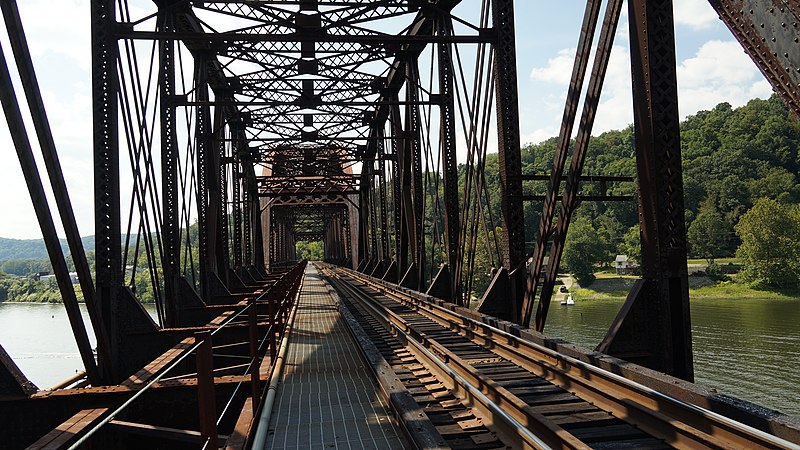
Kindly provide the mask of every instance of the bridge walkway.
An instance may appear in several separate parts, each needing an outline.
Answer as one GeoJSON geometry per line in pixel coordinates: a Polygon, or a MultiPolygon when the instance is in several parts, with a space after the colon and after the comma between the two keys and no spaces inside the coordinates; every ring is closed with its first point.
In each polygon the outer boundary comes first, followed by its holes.
{"type": "Polygon", "coordinates": [[[374,376],[359,355],[358,345],[351,336],[339,311],[337,303],[315,267],[310,263],[306,270],[295,319],[288,343],[286,363],[271,415],[266,449],[317,449],[326,448],[401,449],[406,447],[401,432],[393,423],[390,410],[378,394],[374,376]]]}

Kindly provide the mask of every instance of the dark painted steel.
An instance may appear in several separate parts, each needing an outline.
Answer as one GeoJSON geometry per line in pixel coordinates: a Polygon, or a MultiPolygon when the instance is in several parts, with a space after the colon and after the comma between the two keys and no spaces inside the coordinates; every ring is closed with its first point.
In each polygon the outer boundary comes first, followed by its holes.
{"type": "Polygon", "coordinates": [[[630,294],[599,349],[607,353],[689,381],[693,380],[693,367],[688,288],[686,233],[684,213],[673,16],[672,0],[631,0],[629,6],[634,105],[634,119],[642,251],[641,264],[642,278],[630,294]]]}
{"type": "Polygon", "coordinates": [[[166,36],[175,31],[174,23],[175,17],[173,8],[159,8],[158,19],[160,28],[166,35],[164,40],[159,41],[159,86],[160,102],[161,182],[162,208],[161,221],[161,258],[164,283],[164,298],[166,317],[166,326],[177,327],[180,323],[178,303],[178,279],[181,275],[180,262],[181,233],[180,229],[178,179],[179,151],[177,137],[176,109],[172,101],[176,94],[176,72],[175,41],[166,36]]]}
{"type": "Polygon", "coordinates": [[[709,0],[710,4],[743,47],[772,86],[796,115],[800,116],[800,54],[797,47],[800,40],[800,2],[795,0],[709,0]]]}
{"type": "Polygon", "coordinates": [[[122,283],[122,268],[120,220],[119,149],[118,95],[119,89],[117,67],[118,50],[115,36],[116,20],[116,2],[112,0],[91,1],[91,36],[94,174],[96,299],[100,309],[112,353],[111,367],[103,369],[109,371],[114,379],[120,376],[117,369],[115,352],[119,338],[114,320],[114,301],[122,283]]]}
{"type": "Polygon", "coordinates": [[[82,361],[91,382],[95,384],[101,383],[102,378],[93,356],[91,344],[83,320],[64,256],[50,210],[49,205],[36,163],[12,82],[4,51],[0,47],[0,99],[20,164],[43,237],[50,260],[82,361]]]}
{"type": "MultiPolygon", "coordinates": [[[[449,43],[441,43],[437,45],[440,124],[441,167],[443,187],[445,247],[447,255],[446,261],[449,268],[447,281],[450,285],[448,299],[463,306],[465,302],[461,295],[462,265],[461,226],[458,188],[459,190],[456,135],[455,131],[456,123],[456,115],[454,89],[455,70],[453,64],[453,53],[449,43]]],[[[443,14],[436,20],[436,31],[439,36],[449,36],[452,32],[452,20],[443,14]]]]}
{"type": "Polygon", "coordinates": [[[104,362],[109,360],[109,345],[98,304],[95,300],[95,289],[90,270],[59,160],[58,155],[25,35],[16,1],[12,0],[0,3],[20,78],[27,100],[50,182],[72,258],[79,281],[83,298],[86,305],[97,341],[98,362],[101,373],[104,377],[103,368],[104,362]]]}
{"type": "MultiPolygon", "coordinates": [[[[581,175],[588,150],[592,130],[612,49],[620,14],[623,4],[622,0],[611,0],[607,7],[597,49],[578,131],[558,215],[558,221],[554,230],[550,247],[548,264],[544,271],[544,278],[541,288],[534,326],[535,331],[543,331],[554,288],[572,214],[579,203],[578,199],[581,175]]],[[[526,303],[527,308],[523,312],[523,324],[528,322],[533,304],[532,300],[526,303]]],[[[529,288],[537,287],[541,272],[530,275],[535,281],[528,284],[529,288]]],[[[526,293],[526,299],[530,299],[532,294],[530,290],[526,293]]]]}
{"type": "Polygon", "coordinates": [[[593,41],[602,3],[600,0],[591,0],[587,2],[576,53],[559,134],[557,147],[553,157],[553,164],[539,224],[539,232],[531,266],[527,274],[525,296],[522,304],[519,323],[526,325],[530,322],[533,306],[538,289],[539,279],[544,269],[544,262],[551,238],[553,221],[556,209],[563,172],[570,147],[576,115],[593,44],[593,41]]]}
{"type": "MultiPolygon", "coordinates": [[[[511,272],[525,262],[525,229],[523,203],[520,197],[522,193],[519,122],[518,85],[516,69],[516,52],[514,2],[510,0],[493,0],[492,5],[493,26],[497,37],[495,43],[494,77],[496,89],[498,141],[498,163],[500,171],[501,205],[505,230],[502,241],[504,262],[504,267],[511,272]]],[[[521,291],[516,294],[521,301],[521,291]]]]}
{"type": "MultiPolygon", "coordinates": [[[[211,124],[211,112],[209,106],[201,106],[196,109],[195,137],[197,181],[197,209],[199,274],[202,297],[207,300],[212,294],[210,283],[206,281],[214,275],[213,249],[211,228],[209,224],[215,216],[216,211],[211,206],[211,199],[215,177],[215,162],[212,155],[214,147],[212,139],[211,124]]],[[[196,96],[201,101],[208,100],[209,95],[208,74],[205,67],[207,62],[205,56],[197,56],[194,69],[196,96]]]]}

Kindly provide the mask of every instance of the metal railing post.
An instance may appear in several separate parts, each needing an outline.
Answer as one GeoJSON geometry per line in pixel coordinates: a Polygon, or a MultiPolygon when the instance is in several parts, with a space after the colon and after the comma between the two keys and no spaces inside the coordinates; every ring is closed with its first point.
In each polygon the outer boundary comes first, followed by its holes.
{"type": "Polygon", "coordinates": [[[277,328],[276,323],[276,318],[277,316],[275,308],[275,301],[274,296],[269,294],[266,296],[268,304],[269,324],[269,341],[270,363],[274,364],[277,352],[276,344],[276,336],[275,336],[277,328]]]}
{"type": "Polygon", "coordinates": [[[198,406],[201,435],[204,441],[204,448],[210,441],[212,448],[216,448],[218,435],[217,436],[216,417],[215,390],[213,375],[213,359],[211,334],[208,330],[195,333],[195,339],[201,343],[196,352],[197,389],[198,395],[198,406]]]}
{"type": "Polygon", "coordinates": [[[251,361],[250,370],[252,397],[253,411],[257,410],[258,404],[260,397],[260,360],[258,352],[258,337],[259,339],[258,326],[257,301],[254,297],[250,302],[248,314],[249,332],[249,348],[251,361]]]}

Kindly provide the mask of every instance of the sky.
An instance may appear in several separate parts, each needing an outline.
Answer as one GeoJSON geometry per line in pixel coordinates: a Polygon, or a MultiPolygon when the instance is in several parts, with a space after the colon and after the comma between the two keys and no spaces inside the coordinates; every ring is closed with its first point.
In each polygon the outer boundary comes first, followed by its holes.
{"type": "MultiPolygon", "coordinates": [[[[51,125],[81,234],[94,235],[91,130],[91,85],[89,0],[18,0],[19,6],[51,125]]],[[[517,64],[519,82],[520,124],[523,143],[536,143],[556,135],[559,127],[585,3],[581,0],[546,1],[540,0],[516,0],[517,64]]],[[[675,12],[680,114],[682,118],[725,101],[737,108],[753,98],[767,98],[773,90],[705,0],[675,0],[675,12]]],[[[8,131],[4,125],[0,126],[0,211],[4,211],[0,226],[0,237],[21,239],[40,238],[41,234],[8,131]]],[[[626,14],[620,22],[593,134],[626,127],[632,122],[628,31],[626,14]]],[[[9,59],[10,49],[4,30],[0,29],[0,44],[9,59]]],[[[33,129],[29,126],[29,133],[34,141],[33,129]]]]}

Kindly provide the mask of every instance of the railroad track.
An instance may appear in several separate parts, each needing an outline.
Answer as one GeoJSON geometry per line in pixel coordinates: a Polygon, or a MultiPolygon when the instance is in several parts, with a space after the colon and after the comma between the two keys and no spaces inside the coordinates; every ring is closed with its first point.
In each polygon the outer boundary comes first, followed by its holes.
{"type": "Polygon", "coordinates": [[[800,446],[694,405],[672,398],[612,373],[504,332],[479,321],[456,313],[446,304],[437,304],[400,291],[393,290],[358,272],[321,264],[320,269],[350,311],[362,344],[381,354],[384,366],[379,372],[392,374],[388,383],[402,383],[402,390],[413,399],[394,407],[405,422],[412,415],[413,423],[404,425],[411,435],[429,433],[428,438],[411,437],[418,447],[465,448],[543,448],[588,449],[633,448],[800,449],[800,446]]]}

